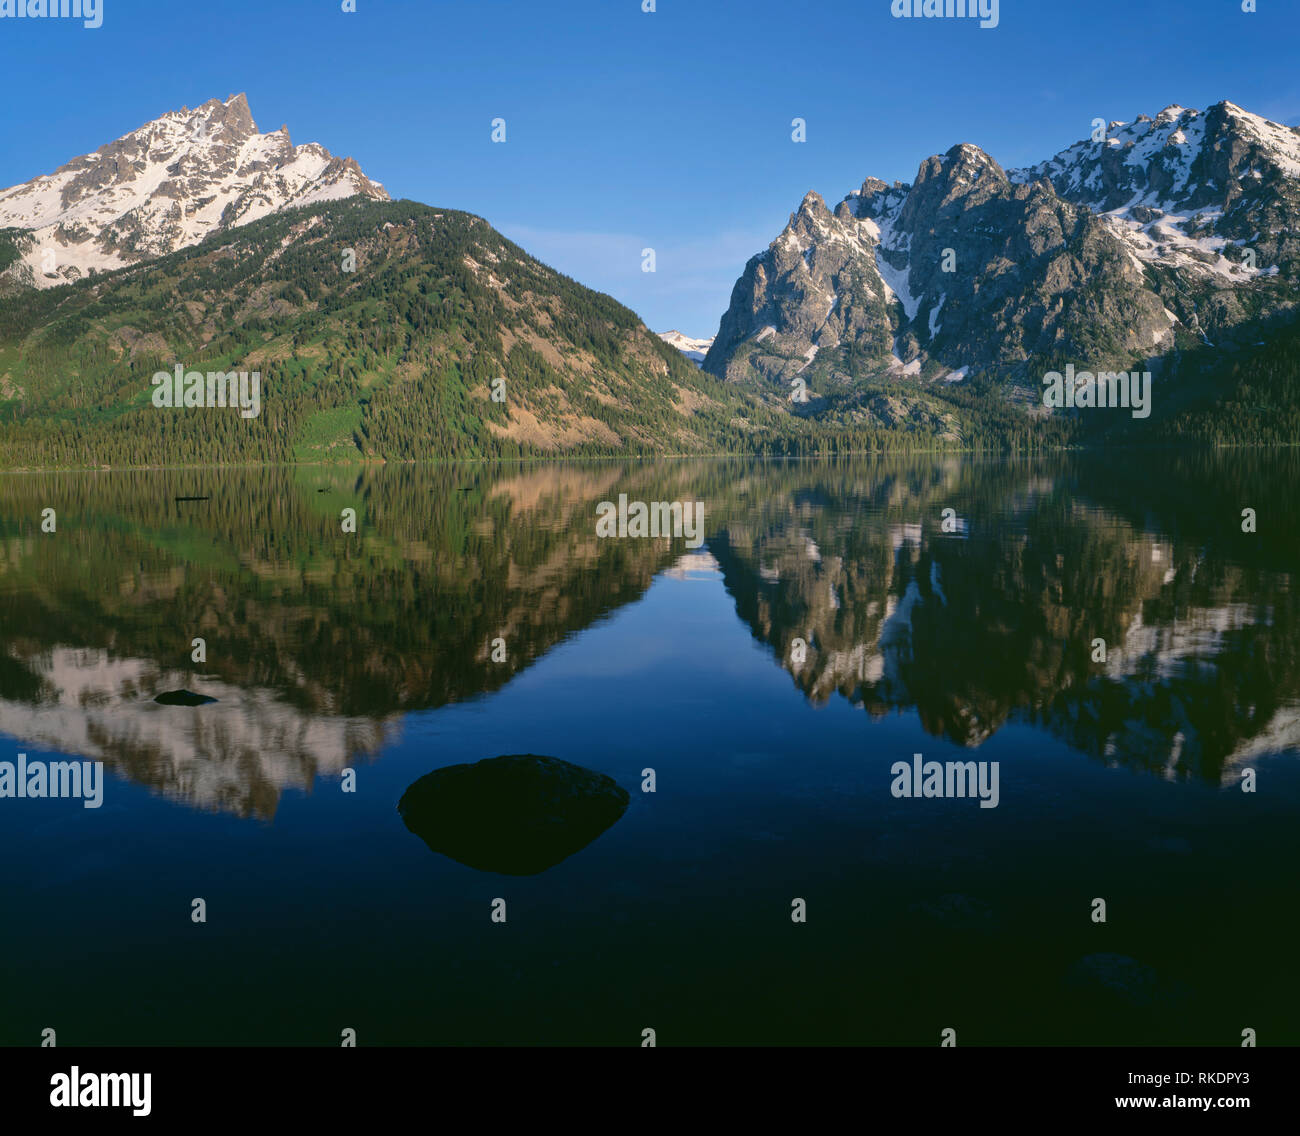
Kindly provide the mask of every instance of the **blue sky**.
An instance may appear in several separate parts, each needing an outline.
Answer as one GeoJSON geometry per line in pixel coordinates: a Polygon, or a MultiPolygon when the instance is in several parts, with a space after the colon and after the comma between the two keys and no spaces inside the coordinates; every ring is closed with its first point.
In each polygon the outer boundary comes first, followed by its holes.
{"type": "Polygon", "coordinates": [[[288,124],[294,143],[316,141],[356,160],[395,196],[478,213],[541,259],[633,307],[654,329],[712,335],[747,258],[774,239],[809,188],[833,204],[869,176],[911,181],[921,160],[963,141],[981,145],[1006,167],[1039,161],[1088,134],[1094,117],[1128,120],[1172,103],[1201,108],[1224,98],[1286,124],[1300,124],[1300,2],[1261,0],[1251,15],[1235,0],[1000,0],[998,27],[983,30],[973,20],[893,19],[890,0],[660,0],[650,15],[638,0],[358,0],[354,14],[337,0],[103,0],[103,26],[93,31],[64,20],[0,20],[0,69],[7,91],[0,127],[0,187],[28,180],[178,107],[244,91],[262,131],[288,124]],[[506,119],[507,143],[491,143],[491,121],[506,119]],[[656,249],[657,272],[641,272],[641,249],[656,249]],[[790,140],[795,116],[807,120],[807,142],[790,140]]]}

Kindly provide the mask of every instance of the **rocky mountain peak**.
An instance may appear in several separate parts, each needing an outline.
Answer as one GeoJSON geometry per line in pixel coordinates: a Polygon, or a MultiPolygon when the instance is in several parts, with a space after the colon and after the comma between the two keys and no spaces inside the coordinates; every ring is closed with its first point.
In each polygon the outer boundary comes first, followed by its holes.
{"type": "Polygon", "coordinates": [[[828,213],[829,211],[822,196],[815,191],[809,191],[805,196],[801,204],[799,212],[817,216],[828,213]]]}
{"type": "Polygon", "coordinates": [[[36,286],[51,286],[162,255],[203,240],[208,235],[295,206],[359,195],[387,201],[383,186],[368,179],[353,160],[336,158],[317,143],[294,148],[286,126],[270,134],[260,134],[245,95],[237,94],[165,114],[89,154],[74,159],[52,173],[0,192],[0,228],[27,229],[33,234],[22,260],[6,271],[8,276],[36,286]]]}
{"type": "Polygon", "coordinates": [[[908,224],[920,212],[935,212],[952,207],[966,207],[958,204],[968,198],[985,200],[990,196],[1009,193],[1010,183],[1001,166],[983,150],[971,144],[961,144],[952,148],[945,155],[932,157],[921,163],[902,219],[908,224]]]}
{"type": "Polygon", "coordinates": [[[207,122],[210,127],[226,131],[231,138],[243,139],[258,133],[245,93],[229,96],[223,103],[213,98],[201,108],[207,112],[207,122]]]}
{"type": "Polygon", "coordinates": [[[1005,179],[1005,173],[993,157],[976,145],[968,143],[962,143],[951,148],[941,160],[943,170],[951,180],[963,176],[981,176],[987,172],[1005,179]]]}
{"type": "MultiPolygon", "coordinates": [[[[830,406],[880,425],[878,409],[846,403],[843,391],[865,380],[959,381],[975,370],[1026,383],[1056,360],[1090,356],[1089,362],[1122,370],[1173,350],[1180,335],[1193,342],[1226,333],[1263,308],[1293,307],[1300,275],[1300,157],[1300,132],[1252,114],[1225,100],[1204,112],[1173,104],[1129,123],[1113,121],[1100,141],[1090,136],[1030,169],[1007,170],[978,146],[966,142],[922,162],[912,185],[869,177],[829,214],[820,195],[809,193],[779,239],[746,267],[704,366],[715,375],[787,396],[792,384],[820,393],[794,412],[818,414],[830,406]]],[[[882,424],[891,425],[899,408],[891,402],[882,424]]]]}
{"type": "MultiPolygon", "coordinates": [[[[1008,172],[1013,183],[1047,179],[1061,197],[1094,212],[1128,248],[1136,262],[1177,270],[1221,293],[1265,274],[1293,278],[1300,275],[1300,242],[1294,221],[1300,200],[1300,130],[1275,123],[1224,100],[1202,112],[1172,103],[1153,118],[1141,114],[1131,123],[1113,124],[1102,143],[1086,138],[1033,168],[1008,172]]],[[[1211,309],[1233,308],[1237,302],[1220,295],[1211,309]]],[[[1204,332],[1204,317],[1198,313],[1196,326],[1204,332]]],[[[1182,317],[1177,301],[1169,306],[1182,317]]]]}

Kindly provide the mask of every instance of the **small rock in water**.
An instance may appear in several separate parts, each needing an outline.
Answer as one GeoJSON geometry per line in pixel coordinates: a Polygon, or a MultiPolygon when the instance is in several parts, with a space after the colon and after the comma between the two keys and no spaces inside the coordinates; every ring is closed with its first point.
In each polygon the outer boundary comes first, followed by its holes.
{"type": "Polygon", "coordinates": [[[185,689],[165,692],[156,697],[154,701],[164,705],[199,706],[219,701],[214,698],[197,694],[185,689]]]}
{"type": "Polygon", "coordinates": [[[434,851],[475,869],[510,875],[535,875],[553,866],[592,842],[622,816],[630,800],[627,792],[607,776],[555,758],[528,754],[503,756],[439,769],[417,780],[404,793],[397,808],[406,826],[434,851]]]}

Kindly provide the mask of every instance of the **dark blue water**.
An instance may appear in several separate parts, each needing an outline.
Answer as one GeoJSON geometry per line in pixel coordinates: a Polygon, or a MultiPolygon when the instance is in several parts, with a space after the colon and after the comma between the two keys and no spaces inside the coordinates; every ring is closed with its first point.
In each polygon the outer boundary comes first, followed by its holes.
{"type": "Polygon", "coordinates": [[[1267,1045],[1300,1040],[1293,958],[1300,772],[1300,654],[1293,459],[1260,456],[984,461],[922,458],[827,464],[680,463],[8,477],[0,488],[0,761],[82,757],[106,763],[105,802],[0,799],[4,1044],[34,1045],[52,1027],[61,1044],[335,1044],[349,1027],[363,1044],[639,1044],[650,1027],[661,1044],[936,1044],[949,1027],[961,1043],[1237,1044],[1248,1027],[1267,1045]],[[585,847],[534,876],[481,871],[431,849],[397,814],[402,793],[431,770],[511,754],[544,754],[609,777],[629,794],[625,812],[585,847]],[[596,538],[596,504],[623,491],[633,499],[705,502],[705,542],[596,538]],[[893,764],[923,760],[998,763],[999,801],[892,796],[893,764]],[[157,705],[155,694],[183,687],[218,699],[195,708],[157,705]],[[337,512],[351,503],[362,517],[358,534],[340,533],[337,512]],[[40,509],[58,508],[58,533],[40,533],[40,509]],[[1254,505],[1260,531],[1241,532],[1240,509],[1254,505]],[[189,661],[194,636],[207,639],[207,664],[189,661]],[[194,898],[206,900],[207,923],[191,921],[194,898]]]}

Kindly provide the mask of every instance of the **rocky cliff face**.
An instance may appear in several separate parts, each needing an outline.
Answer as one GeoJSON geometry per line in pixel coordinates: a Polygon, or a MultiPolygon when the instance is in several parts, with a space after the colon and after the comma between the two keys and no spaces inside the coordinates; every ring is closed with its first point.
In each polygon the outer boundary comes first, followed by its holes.
{"type": "Polygon", "coordinates": [[[865,408],[860,384],[886,379],[957,383],[976,372],[1011,381],[1012,396],[1028,397],[1045,372],[1073,361],[1082,368],[1124,370],[1170,354],[1180,346],[1292,307],[1299,268],[1294,232],[1300,213],[1300,134],[1223,103],[1204,113],[1173,108],[1129,126],[1112,123],[1105,143],[1082,142],[1036,168],[1008,172],[975,145],[961,145],[923,162],[911,185],[869,179],[832,210],[812,192],[771,247],[748,262],[703,368],[718,377],[757,386],[804,414],[834,406],[855,390],[865,408]]]}
{"type": "Polygon", "coordinates": [[[111,270],[196,244],[212,233],[247,223],[287,208],[358,195],[388,201],[384,187],[369,180],[351,158],[336,158],[318,144],[292,145],[287,127],[260,135],[243,94],[166,114],[90,154],[75,159],[53,173],[0,192],[0,228],[26,231],[21,259],[5,268],[11,280],[44,288],[78,279],[92,270],[111,270]]]}
{"type": "Polygon", "coordinates": [[[1153,286],[1181,322],[1196,334],[1216,341],[1244,321],[1281,305],[1292,305],[1300,271],[1300,130],[1274,123],[1225,101],[1203,112],[1170,105],[1153,118],[1141,115],[1132,123],[1109,123],[1104,142],[1082,141],[1036,167],[1011,173],[1013,181],[1048,180],[1059,196],[1088,208],[1122,241],[1132,261],[1146,269],[1153,286]]]}

